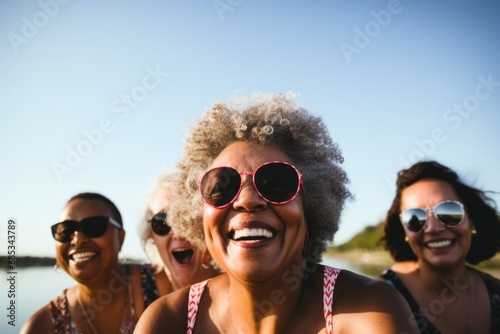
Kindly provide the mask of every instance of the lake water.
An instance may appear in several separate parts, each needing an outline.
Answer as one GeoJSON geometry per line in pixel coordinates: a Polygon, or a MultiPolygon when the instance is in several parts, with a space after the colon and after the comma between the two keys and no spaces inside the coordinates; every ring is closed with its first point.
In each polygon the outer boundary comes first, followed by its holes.
{"type": "Polygon", "coordinates": [[[69,277],[65,272],[57,273],[50,267],[31,267],[27,268],[16,268],[16,283],[15,292],[16,296],[15,301],[16,312],[15,327],[7,323],[12,320],[7,317],[11,313],[7,308],[9,307],[11,300],[8,295],[10,288],[10,284],[8,280],[12,275],[7,273],[5,270],[0,271],[2,277],[0,287],[0,309],[4,311],[0,316],[1,321],[0,326],[0,333],[4,334],[11,333],[18,333],[22,325],[27,318],[65,288],[74,285],[74,280],[69,277]]]}
{"type": "MultiPolygon", "coordinates": [[[[17,268],[16,281],[16,297],[15,302],[16,312],[15,327],[8,324],[10,320],[8,317],[9,313],[8,307],[11,299],[8,296],[10,285],[8,279],[12,276],[4,270],[0,271],[0,275],[4,276],[0,281],[0,305],[3,312],[1,316],[0,333],[4,334],[19,333],[21,327],[25,320],[33,313],[48,302],[63,290],[74,285],[75,281],[68,276],[65,272],[57,273],[50,267],[31,267],[27,268],[17,268]]],[[[368,265],[359,266],[348,261],[336,259],[324,259],[324,263],[330,266],[347,269],[356,272],[370,276],[380,273],[380,268],[368,265]]]]}

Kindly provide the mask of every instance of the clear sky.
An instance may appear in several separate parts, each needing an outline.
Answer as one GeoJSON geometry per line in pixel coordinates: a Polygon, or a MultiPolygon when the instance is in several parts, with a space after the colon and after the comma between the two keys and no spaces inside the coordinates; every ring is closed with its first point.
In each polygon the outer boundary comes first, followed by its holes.
{"type": "MultiPolygon", "coordinates": [[[[376,224],[383,219],[393,197],[396,171],[420,159],[434,159],[457,170],[468,182],[482,189],[500,191],[500,4],[496,1],[262,1],[227,0],[215,1],[106,1],[33,0],[29,1],[2,1],[0,5],[0,146],[0,184],[1,254],[5,253],[7,220],[14,217],[17,223],[17,249],[19,255],[55,256],[54,243],[48,227],[57,222],[60,211],[71,196],[84,191],[100,192],[114,201],[122,212],[127,233],[122,257],[145,258],[136,231],[152,181],[162,173],[172,171],[180,154],[187,127],[213,102],[259,91],[269,93],[300,92],[298,103],[323,118],[345,157],[344,166],[351,180],[349,187],[357,198],[347,204],[335,242],[344,242],[368,225],[376,224]]],[[[493,198],[500,204],[500,195],[493,198]]]]}

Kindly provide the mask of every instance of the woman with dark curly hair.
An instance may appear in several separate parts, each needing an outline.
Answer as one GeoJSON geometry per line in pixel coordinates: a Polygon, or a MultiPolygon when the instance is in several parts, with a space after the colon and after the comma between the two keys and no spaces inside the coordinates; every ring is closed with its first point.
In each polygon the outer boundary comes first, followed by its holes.
{"type": "Polygon", "coordinates": [[[500,223],[494,202],[482,191],[465,184],[454,171],[434,161],[427,161],[417,163],[398,174],[396,195],[389,210],[385,221],[383,243],[397,263],[383,273],[380,278],[395,286],[407,300],[415,316],[415,321],[422,333],[500,333],[500,281],[490,275],[472,268],[466,264],[477,264],[494,256],[500,245],[500,223]]]}
{"type": "Polygon", "coordinates": [[[230,103],[217,103],[205,112],[189,134],[178,168],[179,177],[167,219],[173,229],[204,251],[203,261],[208,262],[212,258],[225,272],[210,280],[173,292],[152,305],[140,320],[136,332],[143,333],[331,333],[382,333],[417,332],[408,321],[411,311],[399,293],[387,284],[347,271],[320,265],[321,255],[337,230],[344,202],[351,195],[345,186],[349,179],[339,165],[343,161],[340,150],[332,140],[324,123],[304,109],[295,107],[288,95],[256,95],[230,103]]]}

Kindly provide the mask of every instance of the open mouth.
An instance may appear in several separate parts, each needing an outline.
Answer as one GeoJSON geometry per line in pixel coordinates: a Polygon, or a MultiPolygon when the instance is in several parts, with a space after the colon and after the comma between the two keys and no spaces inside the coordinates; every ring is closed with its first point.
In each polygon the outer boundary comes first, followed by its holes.
{"type": "Polygon", "coordinates": [[[263,228],[242,228],[244,229],[239,229],[235,231],[231,231],[229,234],[229,238],[236,241],[255,241],[271,239],[275,234],[275,232],[269,229],[263,228]]]}
{"type": "Polygon", "coordinates": [[[180,264],[186,264],[190,262],[194,254],[193,250],[188,248],[184,248],[186,249],[177,249],[172,251],[172,254],[177,262],[180,264]]]}
{"type": "Polygon", "coordinates": [[[98,253],[97,252],[93,252],[87,251],[86,252],[82,252],[74,253],[69,256],[70,261],[73,261],[74,263],[78,264],[90,261],[96,257],[98,253]]]}
{"type": "Polygon", "coordinates": [[[453,243],[453,240],[442,240],[438,241],[435,241],[426,243],[426,246],[429,248],[434,249],[438,249],[448,247],[453,243]]]}

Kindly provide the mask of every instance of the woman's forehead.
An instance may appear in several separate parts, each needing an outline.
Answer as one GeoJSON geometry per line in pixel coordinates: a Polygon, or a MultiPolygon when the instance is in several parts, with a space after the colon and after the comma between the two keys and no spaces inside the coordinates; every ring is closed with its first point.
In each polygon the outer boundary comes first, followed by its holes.
{"type": "Polygon", "coordinates": [[[225,166],[240,167],[246,167],[251,166],[256,167],[266,162],[279,160],[280,161],[291,162],[291,160],[285,152],[272,144],[262,144],[250,142],[235,142],[226,147],[214,160],[209,168],[220,166],[225,166]]]}
{"type": "Polygon", "coordinates": [[[73,200],[66,205],[62,211],[60,217],[60,221],[69,219],[76,220],[80,220],[90,216],[111,216],[111,211],[107,204],[102,201],[95,199],[83,199],[79,198],[73,200]]]}

